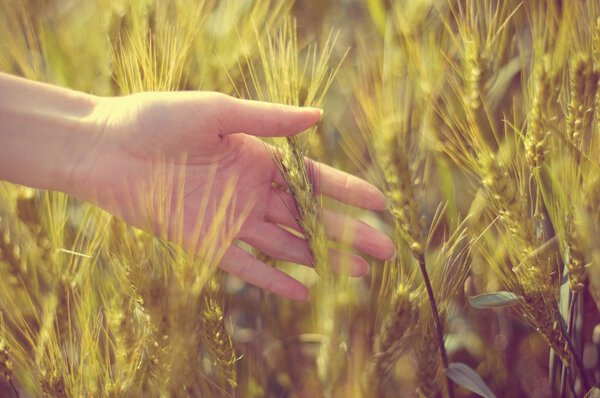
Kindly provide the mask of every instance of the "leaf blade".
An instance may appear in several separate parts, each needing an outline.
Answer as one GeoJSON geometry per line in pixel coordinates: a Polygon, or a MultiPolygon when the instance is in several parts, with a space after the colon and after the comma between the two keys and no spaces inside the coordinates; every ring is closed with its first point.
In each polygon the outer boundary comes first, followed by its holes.
{"type": "Polygon", "coordinates": [[[600,388],[596,387],[592,387],[587,393],[584,398],[600,398],[600,388]]]}
{"type": "Polygon", "coordinates": [[[496,396],[479,375],[477,372],[465,364],[459,362],[455,362],[449,364],[446,374],[451,380],[470,391],[475,393],[484,398],[496,398],[496,396]]]}
{"type": "Polygon", "coordinates": [[[499,292],[480,294],[481,295],[472,296],[468,298],[469,303],[472,307],[480,309],[493,308],[500,308],[514,305],[519,301],[523,299],[523,297],[512,292],[504,291],[499,291],[499,292]]]}

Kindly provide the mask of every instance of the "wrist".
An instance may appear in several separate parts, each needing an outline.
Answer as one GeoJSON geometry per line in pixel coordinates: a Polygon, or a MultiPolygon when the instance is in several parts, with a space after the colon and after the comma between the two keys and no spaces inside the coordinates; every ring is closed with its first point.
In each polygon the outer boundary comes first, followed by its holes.
{"type": "Polygon", "coordinates": [[[92,139],[95,131],[90,115],[94,112],[95,101],[93,96],[58,87],[0,74],[0,143],[0,179],[40,189],[58,190],[70,193],[73,172],[87,142],[92,139]]]}
{"type": "Polygon", "coordinates": [[[122,131],[129,131],[134,128],[134,124],[126,97],[105,97],[90,96],[85,100],[88,104],[87,112],[81,117],[77,118],[77,122],[70,131],[71,141],[65,155],[65,161],[58,165],[56,172],[56,181],[60,182],[59,190],[78,198],[95,204],[108,210],[117,215],[120,211],[111,207],[115,200],[126,194],[130,184],[122,170],[130,171],[133,165],[127,162],[128,154],[124,149],[120,140],[123,136],[122,131]]]}
{"type": "Polygon", "coordinates": [[[44,188],[64,192],[82,199],[87,199],[85,194],[86,186],[92,183],[88,179],[93,164],[90,160],[98,150],[98,146],[103,134],[103,126],[96,114],[100,108],[101,98],[91,95],[82,95],[79,102],[72,111],[63,115],[61,122],[63,130],[56,138],[62,142],[55,152],[56,160],[53,166],[49,180],[53,183],[52,187],[44,188]]]}

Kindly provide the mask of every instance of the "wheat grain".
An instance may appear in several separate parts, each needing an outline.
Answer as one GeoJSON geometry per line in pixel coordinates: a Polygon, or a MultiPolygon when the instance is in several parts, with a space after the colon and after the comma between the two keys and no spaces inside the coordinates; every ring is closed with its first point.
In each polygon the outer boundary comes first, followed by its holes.
{"type": "Polygon", "coordinates": [[[418,321],[417,330],[419,330],[417,339],[414,343],[414,356],[417,364],[416,369],[417,386],[416,393],[417,397],[428,398],[438,397],[443,393],[445,384],[440,380],[440,375],[439,371],[440,365],[440,357],[438,354],[440,347],[436,329],[428,302],[424,299],[420,303],[419,310],[420,316],[418,321]]]}
{"type": "Polygon", "coordinates": [[[209,282],[204,293],[203,301],[201,307],[201,335],[204,346],[207,348],[212,358],[218,374],[224,378],[231,388],[237,387],[236,368],[237,357],[232,339],[226,329],[223,309],[219,301],[219,282],[214,278],[209,282]]]}
{"type": "MultiPolygon", "coordinates": [[[[318,50],[315,44],[308,47],[303,64],[298,57],[299,52],[297,40],[296,25],[295,20],[287,20],[275,36],[267,35],[266,44],[262,41],[257,29],[255,31],[261,63],[261,67],[268,90],[265,94],[257,81],[257,67],[249,63],[249,74],[253,83],[257,98],[290,105],[320,107],[337,71],[342,61],[336,66],[330,66],[332,52],[337,36],[331,32],[324,46],[318,50]]],[[[327,236],[319,217],[320,203],[316,196],[317,187],[313,185],[314,177],[318,170],[313,170],[306,166],[305,157],[307,149],[307,136],[300,134],[275,143],[277,149],[274,154],[275,159],[290,191],[299,215],[297,221],[304,234],[311,252],[314,269],[322,276],[330,274],[327,246],[327,236]]]]}
{"type": "Polygon", "coordinates": [[[536,65],[533,80],[533,92],[530,106],[529,107],[528,124],[524,144],[525,144],[526,156],[531,168],[535,169],[541,166],[547,149],[548,132],[546,130],[544,123],[546,115],[546,104],[551,91],[550,82],[550,78],[548,75],[548,62],[543,62],[536,65]]]}
{"type": "MultiPolygon", "coordinates": [[[[387,187],[386,192],[389,202],[390,212],[394,218],[394,220],[416,259],[420,259],[424,254],[424,227],[422,218],[419,211],[416,189],[413,183],[412,174],[409,167],[407,152],[400,150],[397,150],[385,153],[380,152],[383,171],[387,187]]],[[[388,150],[394,146],[387,146],[388,150]]]]}
{"type": "Polygon", "coordinates": [[[463,73],[466,79],[465,86],[465,102],[468,108],[473,114],[477,114],[481,112],[483,105],[482,99],[486,92],[485,85],[489,77],[490,73],[488,62],[482,54],[478,40],[474,38],[465,39],[465,46],[463,59],[464,69],[463,73]]]}
{"type": "Polygon", "coordinates": [[[374,396],[381,396],[384,390],[384,385],[398,359],[409,346],[408,334],[412,327],[415,317],[415,310],[413,301],[411,301],[408,289],[404,286],[399,286],[392,299],[391,308],[386,314],[382,324],[374,340],[373,355],[371,362],[368,366],[364,381],[367,391],[371,391],[374,396]]]}
{"type": "Polygon", "coordinates": [[[580,244],[581,240],[579,232],[578,232],[581,226],[576,225],[574,211],[572,207],[567,214],[567,219],[565,228],[568,254],[566,266],[568,267],[568,272],[569,282],[572,292],[579,293],[583,290],[585,282],[587,278],[586,267],[587,262],[585,258],[583,249],[580,244]]]}
{"type": "Polygon", "coordinates": [[[11,356],[8,348],[7,343],[5,336],[5,328],[3,316],[3,312],[0,312],[0,378],[8,383],[12,383],[13,375],[13,368],[11,356]]]}
{"type": "Polygon", "coordinates": [[[501,165],[496,156],[492,154],[480,156],[482,172],[482,184],[488,191],[491,199],[497,206],[498,214],[502,222],[517,244],[520,258],[525,258],[539,246],[539,242],[535,232],[535,227],[529,213],[527,204],[522,198],[515,183],[511,178],[506,169],[501,165]]]}
{"type": "Polygon", "coordinates": [[[584,133],[587,129],[586,122],[589,118],[586,115],[590,110],[585,108],[588,106],[586,99],[586,94],[588,83],[588,79],[592,72],[592,63],[590,58],[585,54],[578,54],[572,63],[570,74],[570,101],[568,106],[567,123],[567,138],[576,148],[580,148],[584,133]]]}

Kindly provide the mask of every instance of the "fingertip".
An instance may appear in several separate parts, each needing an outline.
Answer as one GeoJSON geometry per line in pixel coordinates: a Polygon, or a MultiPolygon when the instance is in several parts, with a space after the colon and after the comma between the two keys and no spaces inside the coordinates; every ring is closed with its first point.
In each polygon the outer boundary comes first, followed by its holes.
{"type": "Polygon", "coordinates": [[[368,273],[370,268],[368,263],[363,257],[357,256],[358,258],[354,260],[353,264],[353,268],[350,275],[354,277],[361,277],[367,274],[368,273]]]}
{"type": "Polygon", "coordinates": [[[287,297],[295,301],[301,302],[305,302],[309,301],[310,297],[309,289],[304,286],[305,285],[300,285],[290,291],[290,295],[287,297]]]}
{"type": "Polygon", "coordinates": [[[395,245],[391,238],[384,233],[370,226],[368,228],[364,228],[359,234],[355,243],[355,247],[367,254],[379,260],[385,261],[386,260],[391,260],[395,255],[395,245]]]}
{"type": "Polygon", "coordinates": [[[381,248],[382,246],[381,253],[381,260],[393,260],[396,256],[396,251],[394,243],[387,235],[382,234],[383,238],[382,237],[381,248]]]}
{"type": "Polygon", "coordinates": [[[390,261],[392,261],[396,259],[398,254],[396,249],[394,245],[394,248],[392,254],[388,259],[390,261]]]}
{"type": "Polygon", "coordinates": [[[309,299],[309,291],[307,287],[301,282],[293,278],[288,275],[285,275],[285,278],[278,283],[266,289],[267,290],[274,294],[294,301],[301,302],[307,302],[309,299]]]}
{"type": "Polygon", "coordinates": [[[321,118],[323,111],[318,108],[296,106],[228,97],[224,97],[227,105],[221,108],[222,118],[219,120],[223,134],[245,133],[263,137],[285,137],[297,134],[317,124],[321,118]]]}
{"type": "Polygon", "coordinates": [[[386,195],[379,189],[375,186],[368,182],[358,177],[353,177],[358,181],[358,185],[360,192],[359,196],[361,200],[357,205],[363,208],[374,211],[384,211],[387,209],[388,201],[386,195]]]}
{"type": "Polygon", "coordinates": [[[387,198],[385,194],[380,190],[376,187],[370,184],[369,185],[368,191],[371,198],[369,202],[371,206],[369,210],[378,211],[385,211],[387,208],[387,198]]]}
{"type": "Polygon", "coordinates": [[[375,257],[380,260],[392,260],[396,255],[396,245],[394,245],[394,241],[388,236],[382,232],[379,232],[378,240],[378,244],[379,248],[377,255],[375,257]]]}
{"type": "Polygon", "coordinates": [[[294,134],[305,130],[319,123],[323,114],[323,110],[318,108],[308,107],[294,107],[295,111],[301,116],[301,120],[297,123],[296,131],[290,130],[294,134]]]}
{"type": "Polygon", "coordinates": [[[382,232],[378,232],[377,237],[371,241],[371,248],[368,253],[379,260],[392,260],[396,255],[396,248],[393,241],[386,235],[382,232]]]}
{"type": "Polygon", "coordinates": [[[331,264],[333,268],[337,273],[353,277],[361,277],[368,273],[369,269],[369,263],[361,256],[350,253],[343,253],[332,248],[329,252],[331,264]]]}
{"type": "Polygon", "coordinates": [[[304,107],[306,108],[301,108],[303,109],[308,112],[309,112],[316,117],[318,117],[317,121],[319,121],[321,119],[324,112],[324,110],[320,108],[310,107],[304,107]]]}

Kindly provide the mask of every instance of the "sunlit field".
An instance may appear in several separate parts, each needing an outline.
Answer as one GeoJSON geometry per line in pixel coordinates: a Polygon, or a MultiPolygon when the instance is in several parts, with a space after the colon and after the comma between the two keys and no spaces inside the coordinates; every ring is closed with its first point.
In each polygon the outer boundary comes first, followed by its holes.
{"type": "MultiPolygon", "coordinates": [[[[312,254],[312,268],[278,261],[244,243],[237,243],[265,263],[291,274],[310,288],[310,301],[296,302],[267,293],[223,272],[218,266],[244,216],[231,217],[236,190],[227,189],[210,223],[197,226],[210,232],[195,254],[185,251],[179,241],[140,230],[90,204],[64,194],[0,182],[0,397],[237,397],[241,398],[500,397],[600,397],[600,1],[432,0],[173,0],[0,0],[0,71],[101,96],[121,96],[148,91],[212,90],[243,98],[324,109],[319,125],[293,137],[265,139],[293,200],[293,213],[312,254]],[[343,275],[351,260],[342,258],[335,270],[329,249],[345,244],[328,241],[323,209],[349,214],[386,233],[394,241],[396,257],[386,263],[369,257],[370,271],[360,279],[343,275]],[[386,212],[367,212],[320,196],[305,156],[364,178],[386,194],[386,212]]],[[[168,168],[158,173],[148,206],[170,202],[182,179],[168,168]]],[[[352,242],[354,231],[341,231],[339,241],[352,242]]],[[[182,221],[176,217],[162,222],[182,230],[182,221]]]]}

